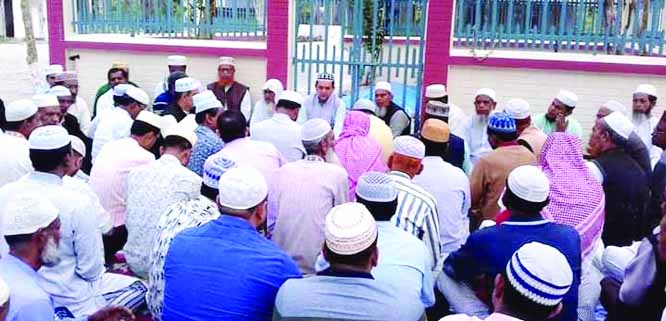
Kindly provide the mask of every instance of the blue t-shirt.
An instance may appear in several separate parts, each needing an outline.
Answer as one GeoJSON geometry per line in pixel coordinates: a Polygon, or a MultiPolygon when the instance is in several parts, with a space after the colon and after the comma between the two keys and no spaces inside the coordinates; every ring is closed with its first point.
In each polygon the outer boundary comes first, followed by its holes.
{"type": "Polygon", "coordinates": [[[493,277],[505,271],[508,262],[515,251],[525,244],[531,242],[539,242],[556,248],[565,256],[573,271],[573,282],[569,291],[563,299],[562,321],[577,321],[578,291],[581,274],[581,252],[580,237],[577,231],[571,227],[550,222],[539,217],[531,220],[518,220],[513,218],[497,226],[483,229],[471,234],[465,244],[458,250],[450,254],[444,262],[444,272],[453,279],[464,281],[471,281],[476,277],[483,275],[493,277]]]}
{"type": "Polygon", "coordinates": [[[174,238],[167,253],[164,268],[165,289],[162,321],[171,321],[252,320],[271,320],[274,301],[279,288],[289,278],[300,278],[301,274],[292,259],[272,242],[262,237],[250,223],[243,219],[223,214],[217,219],[202,226],[185,230],[174,238]]]}

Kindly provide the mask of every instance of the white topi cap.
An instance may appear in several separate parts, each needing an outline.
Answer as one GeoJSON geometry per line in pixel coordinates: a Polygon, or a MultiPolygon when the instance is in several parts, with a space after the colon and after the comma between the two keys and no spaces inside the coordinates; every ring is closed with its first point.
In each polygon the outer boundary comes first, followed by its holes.
{"type": "Polygon", "coordinates": [[[62,65],[56,64],[52,64],[45,68],[45,75],[49,76],[52,75],[62,73],[64,72],[64,69],[62,65]]]}
{"type": "Polygon", "coordinates": [[[512,256],[506,267],[506,274],[511,285],[522,295],[526,298],[540,305],[547,306],[554,306],[560,303],[565,295],[568,293],[573,281],[573,271],[566,258],[560,251],[553,247],[542,243],[535,242],[531,242],[521,246],[512,256]]]}
{"type": "Polygon", "coordinates": [[[352,255],[357,254],[369,248],[377,239],[378,234],[375,220],[364,204],[351,202],[341,204],[332,208],[327,215],[325,221],[325,242],[328,249],[339,255],[352,255]]]}
{"type": "Polygon", "coordinates": [[[269,90],[277,95],[279,95],[284,89],[283,85],[281,81],[277,79],[270,79],[266,81],[262,87],[262,91],[267,90],[269,90]]]}
{"type": "Polygon", "coordinates": [[[394,153],[418,159],[423,159],[425,156],[425,145],[418,139],[414,137],[406,135],[402,135],[404,136],[399,136],[394,139],[394,147],[395,145],[394,153]]]}
{"type": "Polygon", "coordinates": [[[358,181],[356,187],[356,195],[367,201],[376,202],[390,202],[396,200],[397,196],[397,190],[395,186],[395,183],[391,176],[385,173],[377,172],[366,172],[358,178],[358,181]]]}
{"type": "Polygon", "coordinates": [[[199,82],[195,79],[191,77],[187,77],[176,80],[175,85],[175,91],[178,92],[186,92],[194,90],[198,88],[199,88],[199,82]]]}
{"type": "Polygon", "coordinates": [[[268,191],[268,187],[265,179],[259,171],[251,167],[238,167],[227,170],[220,178],[218,189],[220,192],[218,198],[219,205],[225,207],[237,210],[245,210],[256,206],[266,199],[268,191]]]}
{"type": "MultiPolygon", "coordinates": [[[[176,118],[172,115],[163,115],[162,117],[158,116],[160,120],[154,120],[157,121],[159,125],[152,125],[159,128],[160,129],[160,133],[164,138],[164,133],[165,133],[172,127],[178,124],[180,124],[179,123],[176,118]]],[[[194,121],[194,115],[190,114],[186,116],[186,117],[182,119],[180,123],[190,122],[188,121],[190,120],[194,121]]]]}
{"type": "Polygon", "coordinates": [[[363,110],[368,111],[375,113],[376,113],[377,106],[376,106],[374,102],[368,99],[362,98],[357,100],[354,104],[352,108],[352,110],[356,110],[363,111],[363,110]]]}
{"type": "Polygon", "coordinates": [[[519,198],[529,202],[539,203],[547,200],[550,190],[550,184],[548,179],[544,173],[537,167],[532,165],[524,165],[516,168],[511,171],[508,177],[507,184],[508,189],[519,198]]]}
{"type": "Polygon", "coordinates": [[[441,84],[434,84],[426,87],[425,92],[425,97],[431,99],[435,99],[442,98],[448,95],[447,94],[447,93],[445,85],[441,84]]]}
{"type": "Polygon", "coordinates": [[[134,87],[136,87],[130,84],[117,84],[117,85],[113,87],[113,95],[116,96],[120,97],[125,95],[127,90],[130,88],[134,87]]]}
{"type": "Polygon", "coordinates": [[[187,59],[185,56],[179,55],[171,55],[167,57],[167,62],[169,66],[183,66],[187,65],[187,59]]]}
{"type": "MultiPolygon", "coordinates": [[[[146,110],[142,110],[138,115],[136,119],[136,121],[141,121],[160,129],[164,129],[164,123],[162,117],[158,116],[158,115],[146,110]]],[[[178,122],[174,122],[174,124],[176,123],[178,122]]]]}
{"type": "Polygon", "coordinates": [[[488,88],[482,88],[478,90],[477,90],[474,96],[475,98],[479,96],[486,96],[490,98],[493,102],[496,102],[497,100],[496,94],[495,90],[488,88]]]}
{"type": "Polygon", "coordinates": [[[619,112],[623,114],[623,115],[626,114],[627,109],[626,108],[623,104],[615,100],[610,100],[601,105],[608,109],[612,112],[619,112]]]}
{"type": "Polygon", "coordinates": [[[81,155],[85,157],[86,155],[86,147],[84,143],[81,139],[76,136],[72,135],[70,135],[71,145],[73,150],[81,155]]]}
{"type": "Polygon", "coordinates": [[[235,66],[235,62],[234,58],[225,56],[221,56],[223,57],[219,57],[219,64],[217,65],[226,65],[235,66]]]}
{"type": "Polygon", "coordinates": [[[38,109],[34,102],[29,99],[19,99],[8,104],[5,109],[5,115],[6,121],[11,122],[15,122],[22,121],[29,118],[37,113],[38,109]]]}
{"type": "Polygon", "coordinates": [[[60,104],[56,95],[50,94],[37,94],[39,95],[34,95],[32,98],[38,108],[51,107],[59,106],[60,104]]]}
{"type": "Polygon", "coordinates": [[[576,105],[578,101],[578,96],[574,93],[570,91],[566,90],[560,90],[555,98],[563,104],[569,107],[574,108],[576,105]]]}
{"type": "Polygon", "coordinates": [[[125,95],[126,95],[141,104],[145,106],[149,105],[150,101],[148,96],[146,92],[139,88],[132,86],[125,91],[125,95]]]}
{"type": "Polygon", "coordinates": [[[657,92],[656,87],[650,84],[640,84],[635,89],[633,94],[644,94],[652,96],[657,97],[657,92]]]}
{"type": "Polygon", "coordinates": [[[202,180],[203,184],[213,189],[217,190],[219,186],[219,180],[221,176],[227,171],[232,168],[236,166],[235,162],[223,157],[209,157],[205,162],[203,167],[203,171],[202,180]]]}
{"type": "Polygon", "coordinates": [[[385,81],[380,81],[375,84],[375,88],[374,90],[375,94],[378,90],[384,90],[392,94],[393,94],[392,87],[390,83],[385,81]]]}
{"type": "Polygon", "coordinates": [[[59,86],[54,86],[49,89],[48,94],[54,95],[58,97],[67,97],[72,95],[70,90],[67,88],[63,86],[57,85],[59,86]]]}
{"type": "Polygon", "coordinates": [[[162,136],[164,137],[175,136],[180,137],[186,140],[193,146],[197,143],[197,137],[193,130],[188,126],[184,123],[179,123],[168,128],[162,136]]]}
{"type": "Polygon", "coordinates": [[[3,232],[5,236],[20,235],[27,235],[32,234],[43,228],[47,227],[57,219],[60,211],[49,201],[41,196],[26,194],[28,195],[18,195],[9,199],[4,210],[3,218],[3,232]]]}
{"type": "Polygon", "coordinates": [[[209,90],[206,90],[193,96],[193,103],[195,108],[195,112],[198,113],[206,111],[212,109],[221,108],[223,107],[221,103],[217,98],[213,92],[209,90]]]}
{"type": "Polygon", "coordinates": [[[30,135],[28,140],[30,149],[39,150],[53,150],[61,148],[71,143],[70,137],[67,131],[62,126],[52,125],[37,127],[30,135]]]}
{"type": "Polygon", "coordinates": [[[506,105],[504,111],[510,115],[513,119],[520,120],[530,117],[530,105],[526,100],[518,98],[514,98],[509,100],[506,105]]]}
{"type": "Polygon", "coordinates": [[[303,97],[297,92],[289,90],[284,90],[280,95],[277,100],[278,104],[283,100],[285,101],[289,101],[295,103],[299,105],[302,105],[303,101],[303,97]]]}
{"type": "Polygon", "coordinates": [[[603,118],[603,119],[606,124],[611,130],[624,138],[624,139],[628,139],[630,135],[634,130],[634,126],[632,122],[625,116],[619,112],[613,112],[608,115],[603,118]]]}
{"type": "Polygon", "coordinates": [[[325,137],[328,133],[332,131],[330,124],[326,121],[319,118],[307,120],[303,125],[301,131],[301,140],[306,142],[315,141],[325,137]]]}

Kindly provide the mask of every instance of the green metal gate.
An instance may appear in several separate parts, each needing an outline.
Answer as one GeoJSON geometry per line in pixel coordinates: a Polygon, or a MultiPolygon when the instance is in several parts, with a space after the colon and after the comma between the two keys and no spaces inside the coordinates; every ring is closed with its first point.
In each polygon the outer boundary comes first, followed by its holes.
{"type": "Polygon", "coordinates": [[[383,80],[390,81],[393,87],[395,102],[405,108],[413,115],[418,115],[420,105],[423,70],[427,0],[295,0],[296,13],[292,63],[293,67],[293,88],[303,94],[311,94],[314,90],[314,83],[318,73],[325,72],[335,74],[337,94],[350,106],[359,98],[373,99],[374,82],[383,80]]]}

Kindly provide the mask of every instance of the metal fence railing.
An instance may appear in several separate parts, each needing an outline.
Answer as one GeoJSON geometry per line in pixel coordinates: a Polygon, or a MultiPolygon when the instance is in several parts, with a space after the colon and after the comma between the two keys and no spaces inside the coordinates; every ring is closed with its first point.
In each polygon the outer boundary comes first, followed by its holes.
{"type": "Polygon", "coordinates": [[[157,37],[200,38],[208,39],[217,37],[248,38],[264,38],[266,30],[266,15],[265,11],[267,0],[73,0],[73,25],[75,33],[82,34],[107,33],[137,35],[144,35],[157,37]]]}
{"type": "Polygon", "coordinates": [[[576,51],[616,54],[643,55],[663,55],[666,48],[666,17],[665,0],[456,0],[456,14],[454,26],[454,46],[466,48],[495,48],[510,47],[528,50],[576,51]]]}

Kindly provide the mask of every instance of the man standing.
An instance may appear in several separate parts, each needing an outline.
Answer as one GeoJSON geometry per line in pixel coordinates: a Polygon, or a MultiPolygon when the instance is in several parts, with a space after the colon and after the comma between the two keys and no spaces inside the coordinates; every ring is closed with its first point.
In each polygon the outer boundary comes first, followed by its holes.
{"type": "Polygon", "coordinates": [[[287,90],[282,92],[278,100],[275,108],[275,112],[271,118],[257,123],[251,127],[251,138],[255,140],[264,141],[272,143],[290,163],[302,159],[305,152],[301,140],[301,125],[296,122],[301,108],[302,100],[302,96],[296,92],[287,90]]]}
{"type": "Polygon", "coordinates": [[[154,155],[149,152],[160,134],[160,126],[163,120],[158,116],[147,111],[142,111],[132,125],[129,137],[110,142],[102,149],[91,171],[90,178],[90,185],[98,196],[102,205],[110,214],[114,222],[114,228],[111,234],[104,238],[106,258],[109,263],[114,254],[123,247],[127,237],[127,233],[124,225],[127,209],[127,175],[131,169],[155,160],[154,155]]]}
{"type": "Polygon", "coordinates": [[[216,319],[225,320],[270,320],[276,295],[280,286],[289,278],[299,278],[300,274],[297,267],[287,254],[257,232],[257,228],[264,224],[266,217],[266,199],[268,195],[268,185],[260,172],[253,168],[244,167],[230,169],[219,178],[219,190],[224,192],[219,194],[218,199],[219,210],[221,214],[219,218],[200,227],[189,229],[178,234],[171,242],[164,266],[165,288],[162,321],[200,321],[216,319]]]}
{"type": "Polygon", "coordinates": [[[393,135],[389,126],[385,124],[383,120],[376,116],[377,107],[374,102],[368,99],[362,98],[354,103],[352,110],[360,111],[366,113],[370,118],[370,127],[368,136],[375,140],[382,148],[382,158],[385,163],[388,162],[388,159],[394,150],[393,139],[393,135]]]}
{"type": "Polygon", "coordinates": [[[489,153],[492,149],[488,140],[487,130],[489,117],[496,107],[496,94],[494,90],[489,88],[483,88],[478,90],[475,94],[474,104],[475,108],[475,114],[468,119],[464,127],[464,140],[470,148],[470,160],[472,165],[476,165],[480,158],[489,153]]]}
{"type": "MultiPolygon", "coordinates": [[[[92,146],[92,141],[81,129],[81,127],[76,117],[69,113],[70,108],[74,102],[74,98],[69,90],[65,87],[60,85],[56,85],[49,90],[49,94],[56,95],[60,104],[60,109],[62,117],[61,125],[67,130],[69,134],[76,137],[84,143],[88,151],[92,146]]],[[[85,159],[85,172],[89,174],[91,163],[90,155],[83,155],[85,159]]]]}
{"type": "Polygon", "coordinates": [[[409,136],[399,136],[394,140],[395,150],[389,159],[388,166],[391,170],[390,175],[394,179],[398,193],[398,209],[390,221],[396,226],[408,232],[423,241],[427,247],[433,263],[432,269],[435,279],[440,271],[442,261],[439,225],[436,199],[429,193],[411,181],[423,170],[422,160],[425,156],[425,145],[416,138],[409,136]]]}
{"type": "Polygon", "coordinates": [[[252,110],[251,99],[248,87],[240,83],[235,80],[235,63],[233,58],[229,57],[219,57],[218,74],[218,81],[208,84],[207,89],[211,90],[227,110],[233,110],[242,112],[246,120],[251,118],[252,110]]]}
{"type": "Polygon", "coordinates": [[[181,124],[167,130],[161,150],[161,158],[150,163],[131,169],[127,178],[127,216],[125,224],[128,234],[127,242],[123,248],[127,262],[132,271],[139,277],[146,278],[149,271],[149,258],[157,237],[160,231],[156,229],[157,223],[161,216],[169,206],[179,201],[196,199],[200,194],[201,178],[185,167],[191,154],[192,147],[196,142],[196,135],[181,124]]]}
{"type": "Polygon", "coordinates": [[[594,158],[593,162],[602,174],[606,205],[606,215],[602,238],[605,245],[626,246],[641,239],[654,226],[647,226],[646,208],[649,201],[649,182],[646,175],[635,160],[626,152],[625,148],[628,139],[634,128],[633,124],[624,116],[617,112],[614,112],[604,118],[597,120],[589,141],[589,152],[594,158]]]}
{"type": "Polygon", "coordinates": [[[29,137],[30,155],[35,171],[15,182],[4,186],[0,192],[0,204],[7,204],[12,197],[19,195],[45,198],[52,202],[59,211],[61,219],[60,233],[62,242],[57,251],[58,260],[51,266],[44,266],[39,269],[39,285],[53,297],[56,308],[62,306],[68,309],[75,316],[83,316],[92,314],[100,308],[112,304],[121,304],[131,309],[136,308],[144,302],[146,288],[142,282],[132,277],[106,273],[102,259],[103,247],[97,217],[90,214],[95,212],[92,202],[88,198],[68,189],[62,185],[62,177],[69,172],[72,160],[71,140],[65,129],[59,126],[44,126],[35,130],[29,137]]]}
{"type": "Polygon", "coordinates": [[[257,123],[271,118],[275,112],[276,102],[284,90],[283,84],[277,79],[268,79],[262,88],[263,98],[256,102],[250,120],[250,126],[251,128],[257,123]]]}
{"type": "Polygon", "coordinates": [[[653,164],[659,159],[662,150],[652,144],[651,135],[658,121],[658,117],[652,116],[651,112],[656,105],[658,96],[656,89],[653,85],[647,84],[642,84],[637,86],[633,94],[632,109],[633,109],[632,120],[636,134],[640,137],[650,153],[650,157],[653,164]]]}
{"type": "Polygon", "coordinates": [[[536,158],[538,158],[546,141],[547,137],[541,130],[533,126],[532,123],[529,103],[523,99],[515,98],[508,101],[505,106],[504,111],[512,117],[516,124],[516,133],[518,137],[517,142],[532,151],[536,158]]]}
{"type": "Polygon", "coordinates": [[[391,285],[375,279],[371,272],[378,264],[379,259],[378,242],[378,229],[373,217],[363,204],[355,203],[344,203],[333,208],[326,217],[325,228],[325,240],[322,251],[325,259],[330,263],[330,267],[314,276],[302,279],[287,280],[280,289],[275,300],[274,320],[419,320],[423,319],[424,309],[418,297],[409,291],[400,291],[391,285]]]}
{"type": "Polygon", "coordinates": [[[182,200],[172,205],[160,216],[157,225],[158,236],[150,253],[149,266],[147,299],[148,307],[156,320],[161,320],[164,295],[164,263],[172,240],[182,231],[188,228],[200,226],[218,218],[220,214],[215,203],[217,197],[219,193],[218,188],[220,176],[230,169],[236,167],[235,163],[222,158],[206,162],[203,169],[203,181],[201,187],[201,196],[195,199],[182,200]]]}
{"type": "Polygon", "coordinates": [[[222,105],[210,89],[193,96],[193,102],[196,114],[194,119],[198,125],[194,132],[198,138],[192,150],[192,154],[187,166],[190,170],[201,176],[203,175],[203,169],[205,161],[212,155],[218,152],[223,148],[224,144],[217,132],[217,124],[218,118],[223,109],[222,105]]]}
{"type": "Polygon", "coordinates": [[[50,88],[56,84],[56,77],[64,72],[63,66],[58,64],[52,64],[45,68],[44,72],[45,76],[45,82],[40,84],[36,91],[36,94],[43,94],[47,93],[50,88]]]}
{"type": "Polygon", "coordinates": [[[374,95],[375,102],[377,106],[377,115],[390,127],[394,137],[402,135],[408,135],[411,131],[411,118],[405,110],[405,109],[393,102],[393,93],[391,83],[384,81],[380,81],[375,84],[374,95]]]}
{"type": "Polygon", "coordinates": [[[464,132],[463,127],[467,120],[467,116],[462,109],[449,101],[449,97],[444,84],[433,84],[425,87],[425,99],[424,103],[426,112],[426,118],[433,118],[428,116],[428,104],[431,102],[439,102],[444,104],[448,107],[447,120],[443,120],[448,123],[451,130],[451,136],[457,136],[455,137],[463,136],[464,132]]]}
{"type": "Polygon", "coordinates": [[[427,119],[420,134],[420,138],[425,146],[425,156],[422,161],[423,171],[413,178],[413,183],[421,187],[431,194],[436,200],[439,225],[439,234],[442,252],[445,255],[458,249],[465,241],[469,233],[469,221],[468,214],[470,206],[470,189],[469,180],[462,170],[444,161],[449,137],[449,126],[444,122],[437,119],[427,119]]]}
{"type": "Polygon", "coordinates": [[[119,84],[130,84],[136,87],[137,86],[129,81],[129,68],[127,64],[123,63],[114,63],[107,73],[107,83],[99,88],[96,95],[93,107],[93,119],[104,114],[105,112],[113,109],[115,105],[113,99],[114,93],[112,89],[119,84]]]}
{"type": "Polygon", "coordinates": [[[73,101],[73,102],[67,112],[75,117],[80,125],[80,129],[83,133],[87,133],[91,125],[91,114],[87,103],[83,98],[78,95],[79,86],[78,84],[77,73],[74,71],[65,71],[57,77],[58,82],[55,84],[57,85],[66,87],[70,91],[73,101]]]}
{"type": "Polygon", "coordinates": [[[174,72],[179,71],[185,73],[187,69],[187,59],[185,56],[177,55],[172,55],[167,57],[168,70],[168,74],[165,79],[159,82],[155,87],[153,94],[154,100],[163,93],[168,91],[167,82],[168,75],[172,74],[174,72]]]}
{"type": "MultiPolygon", "coordinates": [[[[510,213],[510,219],[497,226],[486,228],[472,233],[464,245],[458,250],[450,254],[444,262],[443,277],[437,285],[457,312],[477,315],[482,318],[488,314],[488,310],[470,290],[468,286],[484,276],[491,282],[499,274],[505,271],[513,253],[526,243],[537,242],[554,247],[564,255],[573,272],[573,281],[571,287],[561,287],[557,293],[563,297],[562,321],[577,321],[578,291],[581,275],[581,253],[580,236],[574,228],[552,222],[543,218],[540,213],[549,202],[550,185],[548,179],[542,171],[535,166],[528,165],[518,167],[511,171],[506,180],[506,190],[502,200],[510,213]],[[477,310],[471,310],[470,306],[479,307],[478,303],[484,307],[477,310]],[[479,302],[471,306],[470,301],[479,302]]],[[[531,266],[526,259],[521,267],[531,266]]],[[[524,271],[519,272],[513,269],[525,277],[524,271]]],[[[538,286],[539,289],[544,290],[544,286],[538,286]]],[[[534,283],[529,287],[538,287],[534,283]]]]}
{"type": "Polygon", "coordinates": [[[535,117],[534,122],[535,127],[539,128],[547,135],[556,132],[566,132],[579,138],[580,140],[582,137],[582,128],[579,122],[571,116],[575,108],[578,101],[578,96],[572,92],[565,90],[560,90],[557,95],[553,100],[546,113],[540,114],[535,117]]]}
{"type": "Polygon", "coordinates": [[[4,152],[0,155],[0,187],[16,180],[33,170],[29,155],[29,146],[27,138],[40,124],[38,116],[38,109],[32,100],[26,99],[21,99],[9,103],[5,108],[5,118],[6,116],[5,132],[0,135],[0,146],[2,146],[4,152]]]}
{"type": "Polygon", "coordinates": [[[343,168],[337,165],[326,163],[326,156],[333,147],[332,141],[334,135],[327,122],[321,119],[308,120],[304,125],[300,136],[307,154],[304,159],[289,163],[278,169],[273,178],[273,182],[269,200],[270,207],[276,210],[277,219],[272,239],[275,243],[287,252],[298,265],[300,270],[304,274],[312,274],[315,270],[314,263],[321,250],[321,245],[324,240],[324,220],[331,208],[347,201],[347,173],[343,168]]]}
{"type": "Polygon", "coordinates": [[[315,89],[315,93],[307,97],[303,103],[304,117],[300,117],[299,121],[303,122],[317,118],[324,119],[330,126],[333,130],[336,136],[341,132],[346,112],[346,104],[334,93],[335,89],[335,80],[332,74],[324,72],[318,75],[314,85],[315,89]]]}
{"type": "Polygon", "coordinates": [[[173,115],[178,122],[183,120],[188,115],[192,113],[193,106],[193,97],[197,92],[200,86],[199,82],[193,78],[189,77],[185,77],[175,81],[175,94],[174,98],[167,108],[165,115],[173,115]]]}
{"type": "MultiPolygon", "coordinates": [[[[42,289],[37,271],[43,267],[48,268],[59,264],[61,259],[58,255],[59,245],[61,238],[65,241],[68,237],[61,234],[61,222],[59,218],[59,209],[51,202],[36,196],[23,195],[12,198],[5,206],[3,217],[3,235],[10,248],[9,254],[3,255],[0,261],[0,275],[7,283],[2,282],[2,296],[5,302],[11,301],[10,307],[0,313],[0,320],[5,320],[5,314],[8,321],[29,320],[54,320],[56,312],[60,317],[68,313],[68,317],[73,317],[70,311],[64,307],[59,307],[56,311],[53,300],[49,294],[42,289]],[[8,286],[12,289],[10,294],[8,286]]],[[[103,321],[121,319],[134,319],[133,314],[124,307],[116,306],[111,306],[102,309],[91,315],[76,320],[103,321]]]]}
{"type": "Polygon", "coordinates": [[[60,104],[56,95],[50,94],[44,94],[40,95],[36,95],[32,97],[33,100],[38,109],[38,117],[41,125],[45,126],[48,125],[60,125],[62,121],[63,114],[61,113],[60,104]]]}
{"type": "Polygon", "coordinates": [[[93,138],[92,153],[93,161],[95,160],[102,149],[107,143],[124,138],[129,137],[131,128],[134,121],[142,111],[146,108],[149,103],[148,95],[142,90],[136,87],[129,85],[118,85],[113,88],[114,94],[113,100],[117,105],[104,116],[99,122],[93,138]]]}
{"type": "Polygon", "coordinates": [[[526,148],[516,143],[517,138],[515,121],[510,115],[504,112],[500,112],[491,115],[488,124],[487,133],[489,142],[493,150],[478,161],[470,177],[471,197],[472,206],[471,211],[473,222],[472,226],[478,227],[481,222],[487,219],[494,220],[500,209],[497,203],[505,187],[507,177],[514,168],[523,165],[533,165],[537,162],[535,155],[526,148]]]}

